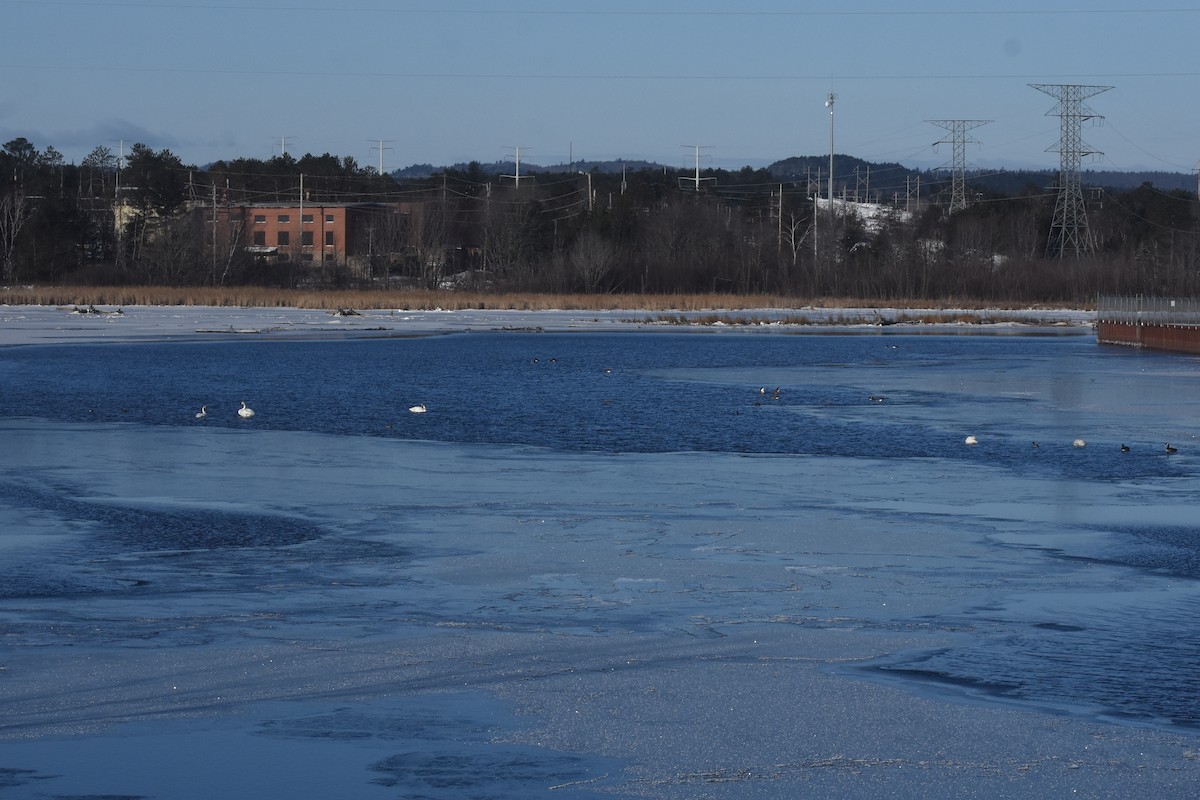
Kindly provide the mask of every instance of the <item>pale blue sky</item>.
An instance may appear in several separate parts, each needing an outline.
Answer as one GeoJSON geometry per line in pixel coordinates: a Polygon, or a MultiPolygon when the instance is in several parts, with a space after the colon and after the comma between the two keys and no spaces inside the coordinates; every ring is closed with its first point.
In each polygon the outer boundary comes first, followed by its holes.
{"type": "Polygon", "coordinates": [[[816,2],[684,0],[494,0],[349,0],[342,8],[332,0],[0,0],[0,142],[23,135],[41,149],[51,144],[76,163],[95,147],[139,141],[197,164],[240,156],[269,158],[285,143],[292,154],[328,152],[377,166],[383,139],[384,168],[510,158],[518,145],[523,160],[549,164],[575,159],[648,159],[679,167],[692,163],[691,145],[704,145],[705,166],[758,165],[795,155],[821,155],[830,149],[826,93],[835,91],[835,149],[840,153],[915,166],[936,166],[951,159],[951,147],[932,145],[947,134],[927,119],[993,119],[977,130],[967,158],[978,166],[1057,167],[1059,126],[1054,100],[1028,83],[1111,85],[1088,103],[1104,120],[1083,130],[1084,142],[1105,155],[1084,167],[1191,171],[1200,160],[1200,67],[1195,56],[1200,7],[1155,0],[1138,10],[1132,0],[986,2],[853,0],[816,2]]]}

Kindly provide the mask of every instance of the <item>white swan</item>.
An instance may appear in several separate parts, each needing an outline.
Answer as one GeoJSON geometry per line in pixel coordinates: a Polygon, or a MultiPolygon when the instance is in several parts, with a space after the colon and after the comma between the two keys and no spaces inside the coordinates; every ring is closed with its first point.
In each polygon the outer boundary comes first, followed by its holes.
{"type": "Polygon", "coordinates": [[[206,406],[202,406],[201,410],[195,414],[195,419],[203,419],[207,417],[207,413],[206,406]]]}
{"type": "Polygon", "coordinates": [[[964,444],[969,445],[976,445],[978,442],[976,435],[968,435],[964,440],[964,444]]]}
{"type": "Polygon", "coordinates": [[[1082,448],[1086,446],[1086,442],[1081,438],[1077,438],[1073,440],[1072,445],[1077,448],[1082,448]]]}
{"type": "Polygon", "coordinates": [[[427,410],[425,404],[418,404],[408,408],[408,411],[412,413],[426,413],[427,410]]]}
{"type": "Polygon", "coordinates": [[[241,407],[237,412],[239,416],[246,419],[251,418],[255,415],[255,412],[246,405],[245,401],[241,401],[241,407]]]}

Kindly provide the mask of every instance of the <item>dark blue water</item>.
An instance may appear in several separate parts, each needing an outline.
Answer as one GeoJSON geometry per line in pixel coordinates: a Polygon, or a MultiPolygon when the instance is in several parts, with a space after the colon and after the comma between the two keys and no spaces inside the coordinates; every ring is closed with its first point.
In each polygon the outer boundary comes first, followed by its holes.
{"type": "MultiPolygon", "coordinates": [[[[1197,475],[1198,426],[1188,398],[1200,396],[1200,359],[1100,347],[1087,335],[785,335],[503,332],[395,339],[44,346],[0,349],[0,417],[33,417],[52,421],[290,431],[479,444],[524,445],[556,451],[605,453],[694,451],[741,454],[789,454],[870,459],[870,469],[920,469],[922,461],[984,465],[1019,476],[1141,487],[1185,484],[1197,475]],[[240,420],[235,411],[243,399],[258,412],[253,420],[240,420]],[[414,403],[426,403],[426,414],[407,413],[414,403]],[[979,435],[978,446],[965,446],[964,435],[979,435]],[[1084,449],[1070,445],[1076,436],[1088,439],[1084,449]],[[1169,440],[1180,449],[1169,456],[1163,447],[1169,440]],[[193,417],[203,403],[209,417],[193,417]]],[[[963,686],[1017,701],[1089,704],[1137,719],[1165,719],[1186,727],[1200,724],[1195,695],[1196,639],[1173,634],[1191,629],[1194,610],[1189,601],[1116,617],[1063,612],[1063,622],[1013,619],[1007,635],[882,666],[887,673],[963,686]]],[[[124,553],[140,529],[158,530],[155,549],[268,550],[315,542],[324,535],[319,527],[292,518],[110,506],[73,500],[70,491],[0,480],[0,500],[86,522],[103,546],[124,553]]],[[[1200,527],[1185,520],[1176,524],[1114,525],[1117,545],[1095,559],[1190,581],[1200,577],[1200,527]]],[[[3,593],[7,597],[72,596],[98,591],[92,583],[31,566],[29,574],[13,574],[3,593]]],[[[969,626],[983,610],[965,612],[960,625],[969,626]]]]}
{"type": "Polygon", "coordinates": [[[1172,433],[1144,427],[1121,430],[1110,414],[1066,399],[1115,369],[1133,372],[1147,364],[1144,354],[1098,348],[1087,336],[769,336],[641,334],[528,334],[505,332],[404,339],[142,344],[0,349],[0,416],[29,416],[64,421],[112,421],[156,425],[203,425],[410,438],[448,442],[521,444],[568,451],[782,453],[904,459],[936,457],[978,460],[1030,471],[1102,480],[1179,475],[1181,461],[1162,458],[1160,439],[1172,433]],[[1067,446],[1082,430],[1106,437],[1081,453],[1067,446]],[[252,422],[242,421],[234,413],[243,399],[257,412],[252,422]],[[962,447],[967,433],[980,434],[980,447],[962,447]],[[426,403],[428,414],[408,414],[408,406],[426,403]],[[210,416],[198,424],[193,415],[205,404],[210,416]],[[1131,453],[1116,451],[1128,439],[1131,453]]]}

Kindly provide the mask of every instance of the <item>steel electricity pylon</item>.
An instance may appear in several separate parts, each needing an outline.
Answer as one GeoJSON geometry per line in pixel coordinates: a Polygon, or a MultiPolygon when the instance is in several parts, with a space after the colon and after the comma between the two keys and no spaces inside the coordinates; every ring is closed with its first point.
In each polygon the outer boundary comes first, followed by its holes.
{"type": "Polygon", "coordinates": [[[926,120],[949,131],[949,135],[935,143],[935,145],[950,143],[953,149],[953,155],[950,165],[952,176],[952,188],[949,212],[952,214],[967,207],[965,176],[967,167],[966,148],[967,143],[979,143],[968,131],[992,122],[990,120],[926,120]]]}
{"type": "Polygon", "coordinates": [[[1060,139],[1057,145],[1045,151],[1060,153],[1060,170],[1058,178],[1058,197],[1046,249],[1046,257],[1084,256],[1095,252],[1095,240],[1089,229],[1084,200],[1081,187],[1081,163],[1084,156],[1101,154],[1082,142],[1081,129],[1083,120],[1103,119],[1084,104],[1084,100],[1114,87],[1108,86],[1057,84],[1028,84],[1034,88],[1058,99],[1058,104],[1046,116],[1060,116],[1060,139]]]}

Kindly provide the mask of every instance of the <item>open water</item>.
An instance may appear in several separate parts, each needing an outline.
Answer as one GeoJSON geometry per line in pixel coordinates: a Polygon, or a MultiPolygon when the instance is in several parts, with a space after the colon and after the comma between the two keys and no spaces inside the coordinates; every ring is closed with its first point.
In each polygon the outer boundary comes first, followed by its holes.
{"type": "Polygon", "coordinates": [[[1194,359],[1105,349],[1077,332],[1048,335],[817,335],[525,334],[506,332],[405,339],[48,346],[7,350],[0,364],[5,379],[0,413],[63,422],[116,422],[140,425],[188,425],[203,403],[212,410],[203,425],[246,428],[234,412],[243,398],[259,410],[254,429],[411,438],[455,443],[524,444],[565,452],[700,452],[857,456],[888,459],[947,458],[1091,480],[1185,475],[1179,460],[1160,459],[1166,441],[1194,437],[1190,411],[1197,392],[1194,359]],[[1081,436],[1095,446],[1083,453],[1060,447],[1081,436]],[[418,418],[404,412],[413,403],[424,403],[434,412],[418,418]],[[982,446],[968,451],[960,447],[966,434],[977,435],[982,446]],[[1111,452],[1124,442],[1133,449],[1121,459],[1111,452]]]}
{"type": "MultiPolygon", "coordinates": [[[[792,587],[834,583],[841,571],[800,534],[851,518],[870,538],[946,536],[901,564],[859,556],[859,573],[894,582],[889,603],[845,611],[856,629],[939,633],[837,672],[908,689],[1188,732],[1200,731],[1200,594],[1200,479],[1200,359],[1101,347],[1077,330],[1045,330],[1020,334],[474,333],[406,338],[34,346],[0,349],[0,645],[14,709],[0,735],[32,739],[138,718],[146,687],[116,679],[87,683],[67,663],[81,656],[120,666],[129,651],[191,659],[245,691],[244,702],[331,696],[330,677],[309,661],[303,674],[236,683],[230,652],[253,642],[379,643],[403,626],[405,641],[454,626],[478,630],[481,640],[505,630],[563,635],[723,635],[724,626],[804,615],[760,563],[785,552],[792,587]],[[611,565],[649,552],[660,562],[675,532],[696,527],[714,542],[673,553],[660,574],[611,565]],[[761,551],[715,545],[754,520],[798,520],[761,551]],[[103,699],[49,703],[58,672],[103,699]],[[662,592],[701,564],[723,564],[703,589],[662,592]],[[984,547],[960,558],[941,547],[961,536],[984,547]],[[550,519],[568,534],[561,540],[536,531],[550,519]],[[604,554],[595,571],[561,565],[604,554]],[[257,411],[250,421],[235,415],[241,400],[257,411]],[[941,580],[954,602],[933,603],[941,580]]],[[[502,774],[507,788],[485,796],[541,796],[530,787],[560,784],[553,797],[588,796],[586,780],[605,771],[594,758],[531,756],[515,744],[484,759],[475,751],[496,721],[486,699],[476,697],[451,733],[383,732],[369,719],[341,732],[327,717],[263,721],[259,742],[319,738],[373,741],[373,786],[452,798],[455,783],[502,774]]],[[[49,775],[0,755],[0,786],[37,787],[49,775]]],[[[161,696],[143,710],[148,718],[179,711],[161,696]]],[[[208,684],[194,707],[219,708],[219,690],[208,684]]],[[[432,720],[440,714],[406,707],[404,716],[432,720]]],[[[841,602],[862,603],[856,583],[841,602]]],[[[370,680],[356,691],[382,693],[370,680]]]]}

